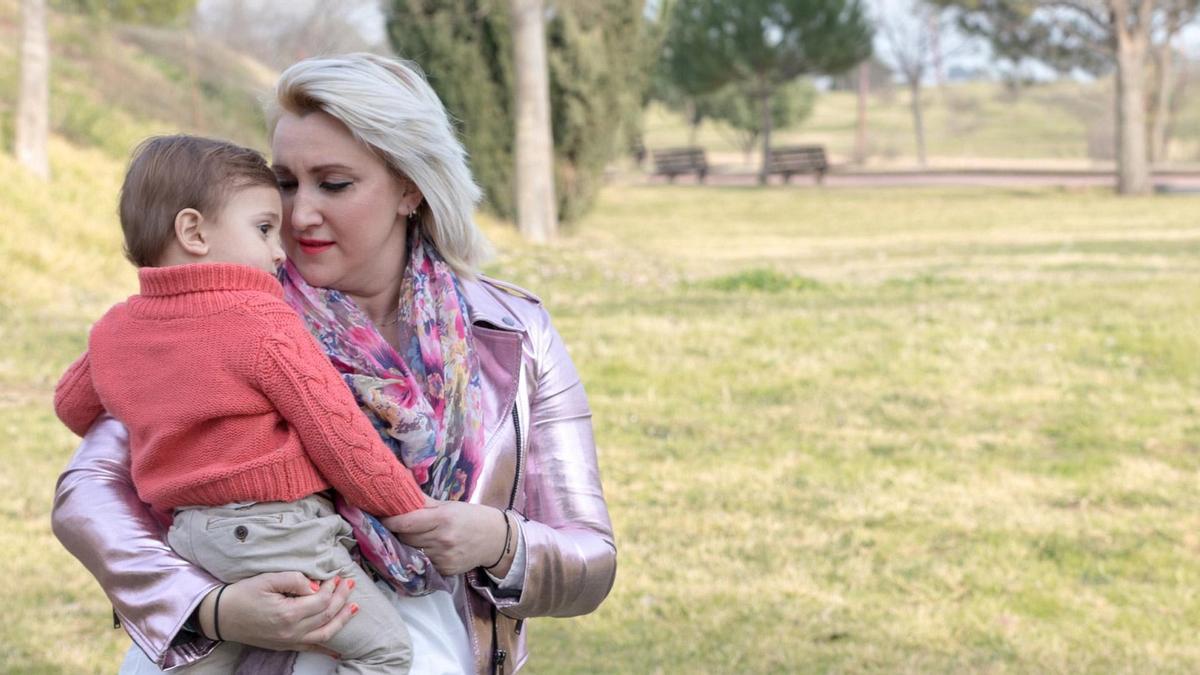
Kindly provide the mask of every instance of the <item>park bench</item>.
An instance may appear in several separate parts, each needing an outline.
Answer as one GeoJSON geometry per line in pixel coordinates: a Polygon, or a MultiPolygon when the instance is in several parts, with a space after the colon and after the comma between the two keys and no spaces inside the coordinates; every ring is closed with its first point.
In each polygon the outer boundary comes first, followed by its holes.
{"type": "Polygon", "coordinates": [[[786,183],[790,183],[791,176],[795,174],[814,173],[818,184],[823,183],[823,179],[829,168],[825,150],[820,146],[787,146],[772,149],[770,162],[768,164],[768,174],[782,174],[786,183]]]}
{"type": "Polygon", "coordinates": [[[676,175],[693,173],[697,175],[698,181],[703,183],[708,172],[708,166],[704,150],[698,147],[690,147],[659,150],[654,151],[655,175],[666,175],[673,184],[676,175]]]}

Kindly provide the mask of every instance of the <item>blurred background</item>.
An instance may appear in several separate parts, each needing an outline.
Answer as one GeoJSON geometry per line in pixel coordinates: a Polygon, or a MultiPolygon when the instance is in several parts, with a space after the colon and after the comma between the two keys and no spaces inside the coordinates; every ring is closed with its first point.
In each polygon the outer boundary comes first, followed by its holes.
{"type": "Polygon", "coordinates": [[[51,412],[53,383],[86,344],[87,328],[110,306],[136,290],[136,272],[122,257],[115,201],[129,151],[146,135],[187,130],[267,149],[261,106],[279,70],[308,55],[367,50],[419,62],[455,119],[486,197],[477,219],[499,251],[485,271],[538,292],[556,322],[588,387],[621,561],[616,585],[603,607],[588,617],[531,621],[529,672],[1194,672],[1200,669],[1200,490],[1200,296],[1200,32],[1189,0],[243,0],[0,0],[0,430],[0,561],[10,589],[0,625],[0,673],[113,673],[129,643],[96,583],[49,533],[53,483],[78,443],[51,412]]]}

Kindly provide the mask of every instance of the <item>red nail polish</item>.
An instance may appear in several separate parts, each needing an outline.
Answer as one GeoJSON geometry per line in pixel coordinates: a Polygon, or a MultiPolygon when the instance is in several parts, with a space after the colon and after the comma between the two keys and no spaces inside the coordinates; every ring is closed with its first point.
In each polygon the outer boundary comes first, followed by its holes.
{"type": "Polygon", "coordinates": [[[359,606],[356,604],[352,604],[351,607],[351,613],[352,615],[356,614],[359,610],[359,606]]]}
{"type": "Polygon", "coordinates": [[[340,576],[335,576],[334,579],[334,586],[335,588],[340,584],[341,580],[342,580],[340,576]]]}
{"type": "Polygon", "coordinates": [[[314,592],[318,591],[320,587],[319,583],[315,581],[310,581],[310,586],[314,592]]]}
{"type": "Polygon", "coordinates": [[[355,589],[356,582],[352,579],[347,581],[348,588],[351,590],[355,589]]]}

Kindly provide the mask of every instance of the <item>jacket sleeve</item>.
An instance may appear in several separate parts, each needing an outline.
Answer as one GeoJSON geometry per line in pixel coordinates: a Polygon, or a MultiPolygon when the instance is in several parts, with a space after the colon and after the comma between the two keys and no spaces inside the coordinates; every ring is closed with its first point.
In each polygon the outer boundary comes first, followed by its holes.
{"type": "Polygon", "coordinates": [[[96,578],[132,640],[162,669],[196,661],[210,652],[216,643],[199,636],[172,644],[181,627],[207,593],[221,584],[201,569],[178,557],[165,542],[165,530],[136,495],[131,478],[127,429],[117,420],[103,414],[86,436],[59,479],[51,516],[53,532],[62,544],[96,578]]]}
{"type": "Polygon", "coordinates": [[[543,312],[538,339],[534,340],[534,382],[531,390],[530,421],[524,489],[525,509],[521,530],[525,548],[525,576],[519,592],[507,593],[476,585],[505,615],[519,619],[540,616],[576,616],[594,611],[611,590],[616,574],[616,547],[600,479],[589,408],[583,385],[560,337],[543,312]]]}
{"type": "Polygon", "coordinates": [[[378,433],[356,403],[353,395],[314,339],[291,310],[287,309],[289,316],[283,327],[263,338],[258,362],[258,383],[261,390],[298,434],[307,454],[326,480],[353,505],[377,515],[397,515],[424,507],[425,497],[411,474],[382,442],[378,433]]]}
{"type": "Polygon", "coordinates": [[[92,380],[89,354],[85,351],[83,355],[72,364],[60,379],[56,387],[54,399],[55,412],[61,421],[78,436],[84,436],[95,421],[105,411],[92,380]]]}

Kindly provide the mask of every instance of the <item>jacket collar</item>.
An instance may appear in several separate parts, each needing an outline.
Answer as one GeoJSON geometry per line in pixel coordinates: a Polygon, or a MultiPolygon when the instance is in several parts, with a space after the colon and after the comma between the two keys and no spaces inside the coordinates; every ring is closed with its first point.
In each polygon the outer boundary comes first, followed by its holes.
{"type": "Polygon", "coordinates": [[[491,327],[505,332],[526,333],[526,327],[516,313],[512,312],[500,298],[503,293],[489,285],[478,280],[461,279],[460,284],[469,308],[471,323],[476,324],[487,324],[491,327]]]}

